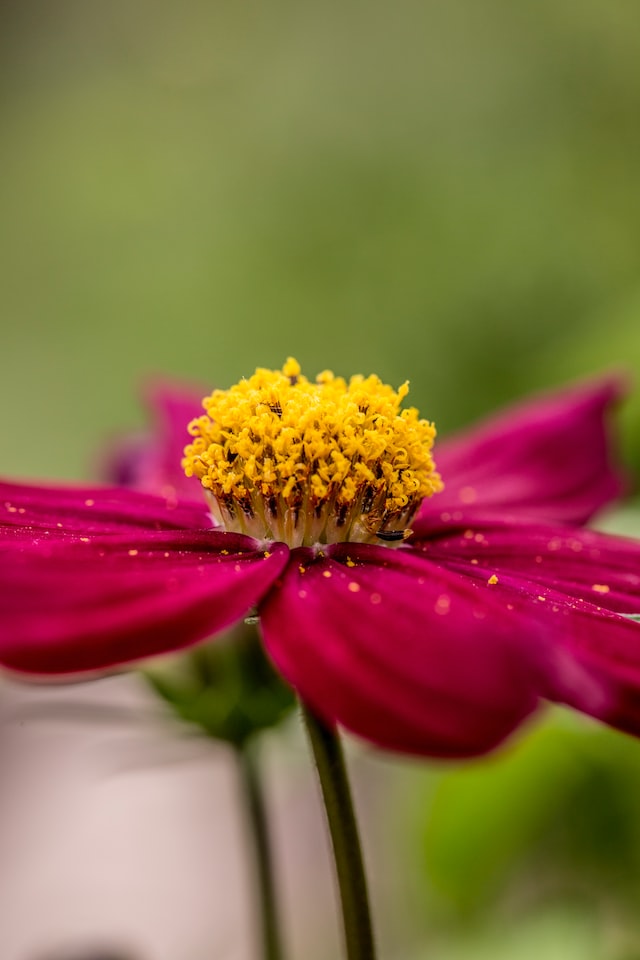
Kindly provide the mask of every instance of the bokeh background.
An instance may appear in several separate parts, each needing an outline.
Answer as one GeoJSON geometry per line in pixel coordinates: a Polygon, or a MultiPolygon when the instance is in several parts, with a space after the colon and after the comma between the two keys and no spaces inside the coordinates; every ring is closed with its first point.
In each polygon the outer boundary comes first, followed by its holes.
{"type": "MultiPolygon", "coordinates": [[[[620,0],[474,0],[247,4],[118,0],[110,3],[5,1],[0,7],[0,473],[25,477],[85,479],[95,472],[103,439],[143,425],[140,386],[153,375],[224,386],[259,366],[276,366],[293,353],[310,375],[328,366],[340,374],[376,372],[394,385],[410,378],[412,401],[446,433],[525,393],[616,368],[636,378],[636,389],[621,414],[621,438],[628,465],[640,470],[640,31],[636,6],[620,0]]],[[[637,744],[557,710],[493,758],[463,768],[430,768],[354,750],[359,775],[383,797],[368,810],[367,837],[385,957],[401,960],[488,958],[630,960],[640,957],[640,749],[637,744]]],[[[301,777],[302,750],[291,732],[275,766],[281,776],[301,777]]],[[[633,502],[605,522],[629,533],[640,528],[633,502]]],[[[325,958],[327,949],[313,940],[299,955],[325,958]]],[[[17,946],[9,960],[38,960],[17,946]]],[[[167,922],[149,910],[149,925],[167,922]]]]}

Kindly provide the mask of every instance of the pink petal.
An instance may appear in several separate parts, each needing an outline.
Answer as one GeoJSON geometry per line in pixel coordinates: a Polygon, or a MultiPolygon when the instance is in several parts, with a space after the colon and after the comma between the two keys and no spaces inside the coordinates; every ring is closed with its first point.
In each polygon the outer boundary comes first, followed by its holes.
{"type": "Polygon", "coordinates": [[[530,585],[506,578],[502,590],[511,591],[510,601],[524,614],[528,607],[530,619],[546,629],[547,634],[554,641],[548,647],[549,659],[546,672],[546,680],[539,692],[548,699],[567,704],[616,728],[640,737],[640,624],[600,606],[544,588],[532,603],[536,611],[532,613],[530,585]]]}
{"type": "Polygon", "coordinates": [[[623,485],[612,442],[609,425],[611,409],[622,394],[619,381],[610,379],[537,398],[436,446],[436,462],[445,484],[445,490],[424,503],[419,516],[412,525],[418,537],[427,535],[434,524],[439,524],[443,514],[450,517],[460,511],[499,512],[561,522],[584,523],[598,509],[621,493],[623,485]]]}
{"type": "Polygon", "coordinates": [[[523,639],[541,651],[539,693],[549,699],[568,704],[611,725],[640,736],[640,625],[620,613],[640,613],[640,546],[630,541],[584,531],[549,529],[535,527],[527,532],[519,528],[510,538],[508,530],[485,529],[481,539],[469,538],[466,546],[451,539],[429,545],[427,555],[437,562],[446,555],[446,566],[475,580],[502,605],[508,616],[519,615],[523,639]]]}
{"type": "Polygon", "coordinates": [[[149,385],[145,393],[145,400],[153,421],[152,429],[148,433],[119,440],[111,444],[103,461],[102,473],[109,482],[136,489],[165,495],[170,492],[181,500],[200,502],[203,496],[202,488],[197,479],[186,477],[181,465],[185,445],[191,440],[186,428],[190,421],[202,413],[202,398],[209,392],[204,388],[198,389],[164,381],[157,381],[149,385]]]}
{"type": "Polygon", "coordinates": [[[204,639],[240,618],[260,600],[286,564],[288,549],[275,543],[268,554],[249,538],[215,532],[144,532],[105,537],[87,537],[82,541],[42,541],[38,547],[26,544],[20,549],[0,554],[0,664],[6,668],[28,674],[61,675],[100,670],[176,650],[204,639]]]}
{"type": "Polygon", "coordinates": [[[525,651],[505,628],[504,613],[478,585],[429,563],[410,551],[342,544],[326,549],[326,556],[314,558],[311,550],[296,551],[285,573],[282,588],[269,594],[260,611],[265,645],[282,674],[326,721],[339,723],[380,746],[413,753],[440,756],[460,756],[486,752],[508,735],[537,704],[525,651]]]}
{"type": "Polygon", "coordinates": [[[497,522],[471,525],[460,531],[451,530],[448,534],[417,544],[430,560],[484,579],[504,573],[532,584],[532,593],[541,593],[539,587],[547,587],[620,613],[640,613],[640,542],[587,530],[519,521],[507,524],[497,522]]]}
{"type": "Polygon", "coordinates": [[[173,497],[160,497],[117,488],[83,487],[48,487],[0,482],[0,544],[13,540],[28,540],[46,535],[57,538],[75,537],[79,532],[93,534],[109,534],[132,530],[204,529],[213,526],[204,501],[199,504],[180,503],[173,497]]]}

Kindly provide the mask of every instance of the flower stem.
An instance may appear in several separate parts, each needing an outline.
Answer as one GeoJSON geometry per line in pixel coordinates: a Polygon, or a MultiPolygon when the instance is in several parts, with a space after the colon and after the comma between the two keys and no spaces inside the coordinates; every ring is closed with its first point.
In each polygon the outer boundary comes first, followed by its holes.
{"type": "Polygon", "coordinates": [[[302,713],[306,725],[318,772],[333,848],[341,902],[347,954],[347,960],[375,960],[375,953],[366,882],[358,831],[341,743],[337,731],[325,725],[308,706],[302,703],[302,713]]]}
{"type": "Polygon", "coordinates": [[[283,954],[281,937],[277,916],[272,852],[269,837],[262,780],[258,760],[256,738],[252,737],[236,746],[236,753],[241,774],[247,813],[254,849],[256,894],[259,899],[263,952],[263,960],[282,960],[283,954]]]}

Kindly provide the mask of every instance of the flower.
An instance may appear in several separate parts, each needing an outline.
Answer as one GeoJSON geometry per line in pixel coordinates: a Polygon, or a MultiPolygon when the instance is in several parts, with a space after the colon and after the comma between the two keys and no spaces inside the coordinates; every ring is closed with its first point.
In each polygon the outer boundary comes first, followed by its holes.
{"type": "Polygon", "coordinates": [[[436,431],[413,410],[399,410],[407,387],[394,391],[373,377],[344,381],[325,372],[311,385],[290,359],[281,372],[262,371],[228,391],[216,391],[204,401],[206,413],[192,421],[183,466],[202,483],[208,500],[181,496],[168,475],[163,496],[119,488],[52,488],[3,483],[0,489],[0,665],[19,674],[57,677],[101,671],[196,644],[256,611],[265,648],[281,674],[325,721],[338,724],[387,749],[437,756],[464,756],[485,752],[499,743],[547,698],[566,703],[622,729],[640,734],[640,626],[629,617],[640,610],[640,544],[579,527],[622,489],[604,423],[620,389],[613,381],[584,385],[531,403],[437,447],[437,472],[430,448],[436,431]],[[212,526],[211,511],[226,527],[212,526]]]}

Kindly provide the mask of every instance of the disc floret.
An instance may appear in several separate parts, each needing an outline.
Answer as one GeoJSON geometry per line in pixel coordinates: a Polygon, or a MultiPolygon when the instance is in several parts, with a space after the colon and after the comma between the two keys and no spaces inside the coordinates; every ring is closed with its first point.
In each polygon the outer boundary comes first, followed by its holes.
{"type": "Polygon", "coordinates": [[[298,362],[289,357],[281,372],[258,368],[253,376],[226,390],[216,390],[202,401],[205,413],[188,424],[193,441],[185,448],[183,467],[187,476],[197,476],[207,493],[216,522],[231,531],[284,542],[293,547],[343,541],[388,543],[401,542],[421,501],[443,489],[431,453],[436,431],[433,424],[420,418],[416,408],[400,409],[409,388],[406,382],[396,391],[375,376],[352,376],[348,382],[327,370],[318,375],[314,384],[301,374],[298,362]]]}

